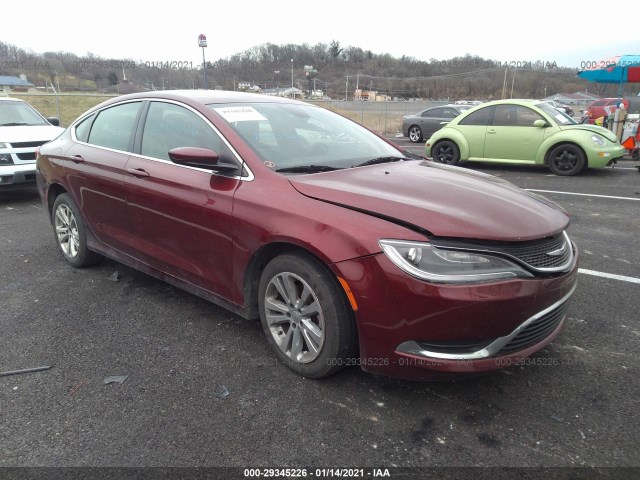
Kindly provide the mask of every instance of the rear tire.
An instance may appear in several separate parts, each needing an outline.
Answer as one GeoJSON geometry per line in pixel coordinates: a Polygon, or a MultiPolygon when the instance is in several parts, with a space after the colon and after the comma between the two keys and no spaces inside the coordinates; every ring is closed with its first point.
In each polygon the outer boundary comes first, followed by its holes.
{"type": "Polygon", "coordinates": [[[449,140],[445,140],[437,143],[433,148],[433,159],[438,162],[450,165],[458,165],[460,162],[460,154],[459,149],[455,143],[449,140]]]}
{"type": "Polygon", "coordinates": [[[267,340],[278,356],[290,369],[305,377],[320,378],[333,374],[347,365],[357,364],[354,357],[357,353],[355,321],[344,293],[330,270],[310,255],[295,252],[281,255],[271,260],[264,270],[260,280],[258,301],[261,321],[267,340]]]}
{"type": "Polygon", "coordinates": [[[52,223],[57,244],[67,262],[74,267],[79,268],[93,265],[101,260],[102,256],[88,249],[86,238],[86,230],[82,220],[82,216],[74,202],[68,194],[64,193],[59,195],[55,201],[52,210],[52,223]]]}
{"type": "Polygon", "coordinates": [[[414,143],[419,143],[423,141],[423,136],[422,131],[420,127],[416,125],[414,125],[409,128],[408,132],[409,140],[414,143]]]}
{"type": "Polygon", "coordinates": [[[569,176],[578,174],[587,168],[584,154],[580,148],[572,144],[562,144],[553,148],[548,155],[548,166],[552,173],[561,176],[569,176]]]}

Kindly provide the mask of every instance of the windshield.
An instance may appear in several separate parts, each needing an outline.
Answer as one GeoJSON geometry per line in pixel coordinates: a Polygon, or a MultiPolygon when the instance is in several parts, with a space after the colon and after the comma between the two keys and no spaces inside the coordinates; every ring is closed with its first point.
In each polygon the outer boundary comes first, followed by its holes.
{"type": "Polygon", "coordinates": [[[574,119],[563,112],[555,108],[549,104],[540,102],[536,105],[537,107],[551,117],[560,125],[574,125],[579,124],[574,119]]]}
{"type": "Polygon", "coordinates": [[[398,159],[404,156],[403,152],[395,148],[360,125],[323,108],[305,104],[271,103],[257,103],[253,104],[212,104],[208,106],[221,116],[265,162],[272,162],[270,166],[276,170],[291,170],[296,167],[315,167],[315,171],[321,171],[322,167],[343,168],[357,166],[373,159],[393,157],[398,159]]]}
{"type": "Polygon", "coordinates": [[[45,119],[26,103],[19,101],[0,101],[0,126],[12,126],[35,125],[48,125],[45,119]]]}

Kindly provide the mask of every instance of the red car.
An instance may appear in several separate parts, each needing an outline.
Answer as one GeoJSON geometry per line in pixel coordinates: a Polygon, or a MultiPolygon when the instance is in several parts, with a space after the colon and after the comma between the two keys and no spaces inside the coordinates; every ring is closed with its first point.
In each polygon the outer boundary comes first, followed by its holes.
{"type": "MultiPolygon", "coordinates": [[[[618,98],[601,98],[590,103],[585,110],[583,114],[582,123],[588,123],[593,124],[599,118],[609,115],[609,112],[614,112],[618,104],[618,98]]],[[[626,99],[622,99],[625,109],[629,109],[629,101],[626,99]]]]}
{"type": "Polygon", "coordinates": [[[320,378],[351,364],[367,371],[410,378],[432,378],[454,372],[479,372],[513,365],[545,346],[561,331],[576,282],[577,251],[567,234],[569,216],[553,203],[492,176],[408,157],[406,152],[354,122],[325,109],[297,101],[250,94],[215,91],[174,91],[134,94],[111,99],[81,116],[58,139],[41,147],[37,161],[37,182],[41,198],[51,219],[58,248],[73,267],[85,267],[106,256],[220,304],[246,318],[260,318],[269,344],[282,361],[303,376],[320,378]]]}

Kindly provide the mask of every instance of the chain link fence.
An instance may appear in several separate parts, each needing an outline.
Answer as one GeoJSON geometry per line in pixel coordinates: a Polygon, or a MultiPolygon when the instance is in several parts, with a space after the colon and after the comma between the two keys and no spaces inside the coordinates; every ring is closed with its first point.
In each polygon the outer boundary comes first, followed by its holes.
{"type": "MultiPolygon", "coordinates": [[[[402,121],[404,115],[413,114],[430,107],[446,104],[446,102],[430,101],[349,101],[327,100],[307,100],[308,102],[343,115],[381,134],[394,134],[402,131],[402,121]]],[[[117,95],[113,94],[49,93],[24,93],[10,92],[9,97],[22,99],[30,104],[46,117],[53,116],[59,118],[61,126],[66,127],[87,110],[117,95]]]]}

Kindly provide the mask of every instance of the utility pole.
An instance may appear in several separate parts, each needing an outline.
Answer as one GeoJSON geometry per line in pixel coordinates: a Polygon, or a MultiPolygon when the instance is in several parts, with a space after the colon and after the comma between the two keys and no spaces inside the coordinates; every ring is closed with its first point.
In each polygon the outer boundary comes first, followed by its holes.
{"type": "Polygon", "coordinates": [[[293,87],[294,89],[294,85],[293,66],[293,59],[291,59],[291,95],[293,99],[295,97],[293,87]]]}
{"type": "Polygon", "coordinates": [[[346,81],[345,98],[345,102],[348,101],[348,96],[349,80],[349,76],[347,73],[346,77],[346,81]]]}
{"type": "Polygon", "coordinates": [[[513,72],[512,83],[511,90],[511,94],[510,98],[513,99],[513,94],[515,78],[515,71],[513,72]]]}
{"type": "Polygon", "coordinates": [[[506,83],[508,68],[506,68],[503,82],[502,99],[505,99],[506,91],[506,83]]]}

